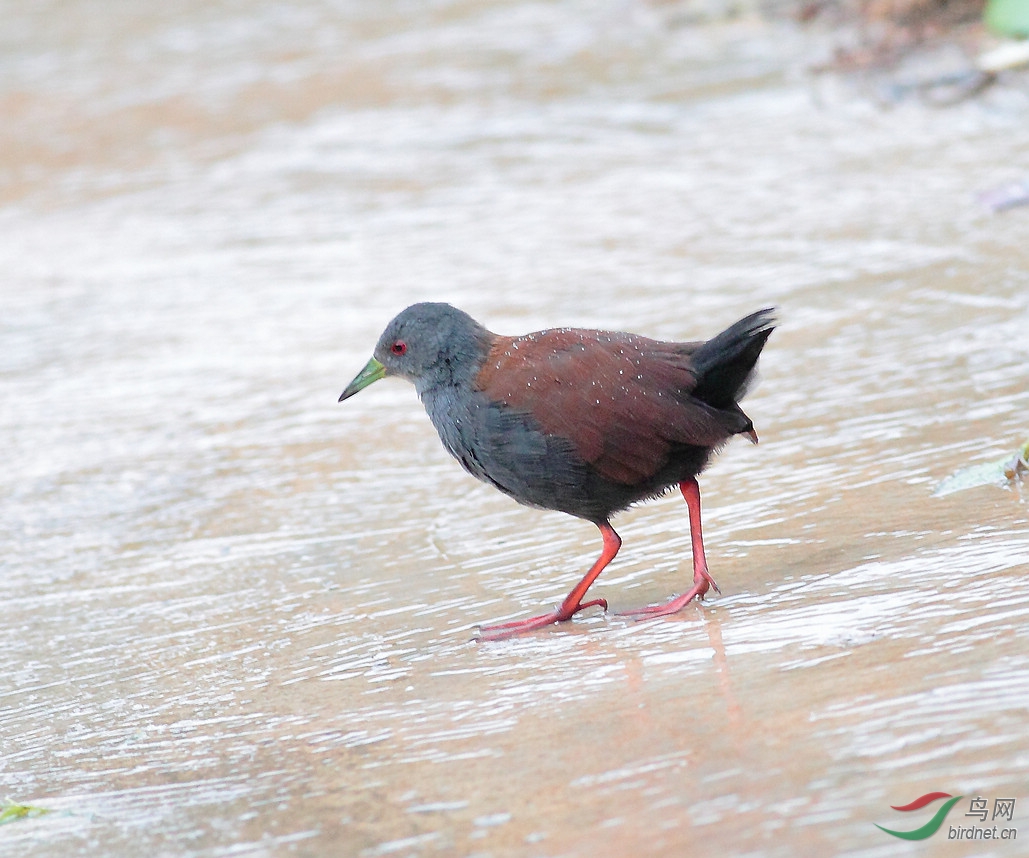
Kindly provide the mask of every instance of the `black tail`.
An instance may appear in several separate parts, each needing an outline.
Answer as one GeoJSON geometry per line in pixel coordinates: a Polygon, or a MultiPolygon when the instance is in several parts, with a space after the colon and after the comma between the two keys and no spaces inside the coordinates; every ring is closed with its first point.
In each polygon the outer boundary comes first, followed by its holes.
{"type": "Polygon", "coordinates": [[[713,407],[722,410],[738,410],[737,402],[746,392],[748,382],[764,345],[776,322],[773,308],[766,308],[742,319],[699,347],[690,357],[699,382],[690,395],[713,407]]]}

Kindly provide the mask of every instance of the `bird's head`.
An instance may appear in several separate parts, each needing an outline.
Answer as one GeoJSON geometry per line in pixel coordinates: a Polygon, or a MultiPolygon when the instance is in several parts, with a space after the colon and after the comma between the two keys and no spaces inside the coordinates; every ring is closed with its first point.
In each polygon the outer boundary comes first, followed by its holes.
{"type": "Polygon", "coordinates": [[[419,303],[406,308],[389,323],[380,337],[369,362],[345,389],[339,398],[341,402],[383,377],[394,376],[404,378],[414,383],[420,394],[432,387],[464,380],[465,376],[476,371],[491,335],[469,315],[445,303],[419,303]]]}

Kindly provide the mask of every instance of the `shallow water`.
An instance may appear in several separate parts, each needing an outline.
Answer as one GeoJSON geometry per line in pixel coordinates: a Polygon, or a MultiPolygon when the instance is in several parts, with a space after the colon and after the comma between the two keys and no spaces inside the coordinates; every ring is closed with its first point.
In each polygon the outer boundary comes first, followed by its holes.
{"type": "MultiPolygon", "coordinates": [[[[953,110],[903,103],[886,112],[844,87],[828,92],[799,71],[819,36],[752,21],[686,27],[672,5],[498,2],[176,4],[157,11],[127,3],[0,4],[0,387],[6,464],[0,487],[4,673],[0,681],[0,795],[55,812],[0,828],[0,854],[24,856],[519,855],[1016,855],[1017,844],[896,841],[872,824],[912,830],[932,815],[889,810],[930,791],[1017,799],[1012,825],[1029,838],[1029,514],[1024,490],[988,487],[932,498],[936,482],[966,464],[1001,457],[1029,435],[1029,208],[992,217],[975,206],[974,193],[1027,171],[1029,97],[1015,79],[953,110]],[[451,300],[504,334],[563,324],[615,327],[666,338],[701,339],[757,307],[778,304],[782,318],[747,406],[763,442],[731,444],[702,478],[709,561],[723,594],[670,618],[641,624],[591,610],[570,623],[507,642],[473,644],[475,624],[532,615],[558,602],[600,551],[594,527],[557,514],[524,509],[473,481],[446,457],[409,386],[386,382],[337,405],[389,316],[412,301],[451,300]]],[[[671,495],[618,518],[624,549],[592,590],[619,610],[662,600],[687,585],[691,570],[685,505],[671,495]]],[[[965,801],[947,821],[967,826],[965,801]]]]}

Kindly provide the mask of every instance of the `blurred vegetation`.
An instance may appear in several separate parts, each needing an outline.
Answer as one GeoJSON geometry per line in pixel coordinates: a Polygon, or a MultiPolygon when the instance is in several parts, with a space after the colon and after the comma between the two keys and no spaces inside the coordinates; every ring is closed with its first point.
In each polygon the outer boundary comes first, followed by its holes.
{"type": "Polygon", "coordinates": [[[13,802],[9,800],[0,800],[0,825],[9,823],[24,819],[37,817],[50,813],[50,810],[30,805],[25,805],[13,802]]]}
{"type": "Polygon", "coordinates": [[[1005,487],[1017,487],[1021,478],[1029,471],[1029,438],[1018,449],[992,461],[963,468],[943,480],[935,489],[934,495],[942,496],[967,489],[990,485],[1005,487]]]}

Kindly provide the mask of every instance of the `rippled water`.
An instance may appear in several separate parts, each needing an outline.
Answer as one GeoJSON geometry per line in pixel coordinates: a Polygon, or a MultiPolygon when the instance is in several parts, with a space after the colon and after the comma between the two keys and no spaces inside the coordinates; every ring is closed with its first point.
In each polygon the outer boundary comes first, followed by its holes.
{"type": "MultiPolygon", "coordinates": [[[[1017,78],[949,111],[904,102],[887,113],[844,88],[830,95],[800,72],[819,36],[754,21],[690,26],[677,5],[497,2],[172,4],[0,3],[0,418],[6,465],[0,486],[0,554],[5,584],[0,689],[0,795],[55,812],[0,828],[0,855],[524,855],[1016,855],[1014,843],[899,842],[873,826],[918,827],[889,808],[931,791],[1017,799],[1014,824],[1029,837],[1029,526],[1025,490],[986,487],[932,498],[936,482],[963,465],[999,457],[1029,436],[1029,209],[992,216],[975,207],[975,192],[1029,171],[1029,97],[1017,78]],[[703,477],[709,562],[723,594],[668,619],[640,624],[590,610],[571,623],[499,644],[471,643],[476,624],[531,615],[559,601],[600,551],[594,527],[557,514],[523,509],[470,479],[446,457],[409,386],[385,382],[338,406],[337,394],[364,363],[383,324],[406,303],[449,299],[504,334],[573,323],[689,340],[710,335],[742,314],[774,302],[782,313],[748,406],[763,443],[730,445],[703,477]]],[[[594,587],[617,610],[659,601],[686,586],[691,573],[686,508],[672,495],[616,519],[625,548],[594,587]]]]}

